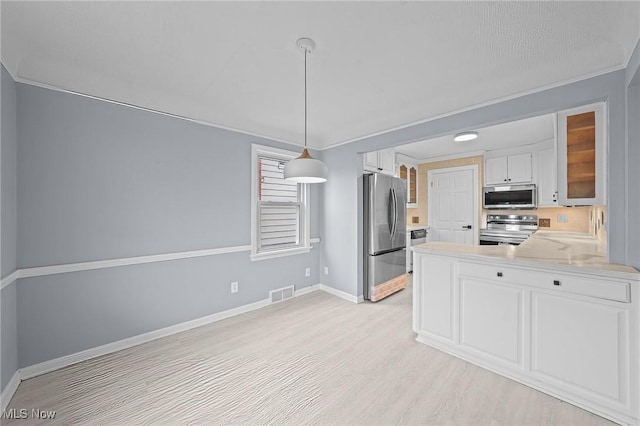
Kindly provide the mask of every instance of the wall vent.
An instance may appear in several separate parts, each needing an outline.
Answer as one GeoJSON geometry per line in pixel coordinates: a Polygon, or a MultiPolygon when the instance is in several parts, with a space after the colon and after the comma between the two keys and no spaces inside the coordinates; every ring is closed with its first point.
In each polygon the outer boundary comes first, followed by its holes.
{"type": "Polygon", "coordinates": [[[270,299],[271,303],[275,303],[290,299],[294,297],[294,285],[270,291],[270,299]]]}

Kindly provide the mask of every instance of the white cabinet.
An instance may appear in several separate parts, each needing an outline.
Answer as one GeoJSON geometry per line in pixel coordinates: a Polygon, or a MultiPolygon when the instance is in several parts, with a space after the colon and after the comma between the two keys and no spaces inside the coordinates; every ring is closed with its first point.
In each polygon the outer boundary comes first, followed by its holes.
{"type": "Polygon", "coordinates": [[[420,312],[414,311],[414,331],[418,332],[427,333],[436,339],[453,342],[454,295],[453,290],[454,270],[455,262],[450,258],[434,256],[417,256],[414,252],[414,282],[422,282],[428,278],[431,285],[422,287],[420,292],[414,292],[414,306],[421,306],[420,312]]]}
{"type": "Polygon", "coordinates": [[[378,151],[366,153],[364,154],[363,167],[365,171],[377,172],[391,175],[395,175],[395,152],[391,149],[387,149],[378,151]]]}
{"type": "Polygon", "coordinates": [[[554,147],[549,147],[538,152],[537,194],[538,196],[538,206],[541,207],[558,206],[557,195],[557,177],[556,154],[554,147]]]}
{"type": "Polygon", "coordinates": [[[522,153],[512,155],[493,157],[489,157],[485,159],[485,168],[484,172],[486,185],[496,185],[508,183],[512,184],[523,183],[530,183],[533,181],[532,166],[532,153],[522,153]]]}
{"type": "Polygon", "coordinates": [[[460,289],[460,345],[480,356],[506,363],[522,368],[523,359],[522,355],[523,335],[521,331],[523,320],[523,304],[522,289],[497,282],[485,281],[472,278],[461,277],[459,281],[460,289]]]}
{"type": "Polygon", "coordinates": [[[629,368],[628,337],[629,323],[628,310],[615,304],[554,294],[533,292],[532,296],[531,313],[531,369],[534,376],[570,391],[575,389],[582,394],[603,403],[612,402],[625,406],[629,406],[629,368]]]}
{"type": "Polygon", "coordinates": [[[602,102],[557,113],[557,126],[558,130],[557,141],[558,198],[561,205],[598,205],[605,204],[606,150],[606,103],[602,102]]]}
{"type": "Polygon", "coordinates": [[[611,276],[607,272],[596,273],[586,270],[572,271],[558,270],[553,265],[521,266],[505,260],[486,258],[481,261],[468,259],[463,255],[444,255],[416,252],[414,256],[414,300],[414,327],[418,341],[448,352],[620,423],[640,424],[640,371],[636,362],[640,354],[640,304],[638,295],[640,280],[638,274],[629,274],[628,278],[611,276]]]}

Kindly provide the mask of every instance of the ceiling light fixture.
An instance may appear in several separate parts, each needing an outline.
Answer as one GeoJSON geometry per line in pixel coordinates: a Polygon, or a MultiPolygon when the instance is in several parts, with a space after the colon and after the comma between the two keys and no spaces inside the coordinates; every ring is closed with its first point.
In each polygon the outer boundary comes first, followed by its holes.
{"type": "Polygon", "coordinates": [[[325,164],[319,160],[313,158],[309,153],[307,147],[307,54],[311,53],[315,48],[315,42],[308,38],[299,38],[296,43],[297,47],[304,51],[304,146],[304,150],[298,158],[288,161],[284,169],[284,179],[300,183],[321,183],[327,181],[328,170],[325,164]]]}
{"type": "Polygon", "coordinates": [[[469,141],[478,138],[478,132],[474,131],[467,131],[456,134],[454,137],[454,141],[459,142],[469,141]]]}

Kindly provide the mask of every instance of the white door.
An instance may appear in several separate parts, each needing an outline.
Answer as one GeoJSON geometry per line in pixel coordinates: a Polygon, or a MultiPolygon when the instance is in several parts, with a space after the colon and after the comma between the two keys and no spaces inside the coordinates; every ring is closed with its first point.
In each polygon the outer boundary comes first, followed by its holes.
{"type": "Polygon", "coordinates": [[[435,241],[451,242],[465,244],[474,244],[475,227],[476,223],[474,211],[477,207],[474,201],[477,197],[474,170],[469,168],[460,170],[450,169],[430,172],[429,193],[428,199],[430,231],[434,233],[435,241]]]}

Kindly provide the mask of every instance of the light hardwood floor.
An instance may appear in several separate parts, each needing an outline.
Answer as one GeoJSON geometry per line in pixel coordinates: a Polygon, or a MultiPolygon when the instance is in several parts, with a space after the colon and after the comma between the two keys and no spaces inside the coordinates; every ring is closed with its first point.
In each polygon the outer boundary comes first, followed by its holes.
{"type": "MultiPolygon", "coordinates": [[[[539,425],[603,425],[612,423],[571,405],[417,342],[411,329],[411,291],[410,287],[380,302],[355,305],[320,291],[219,322],[71,366],[22,382],[8,408],[37,408],[57,411],[55,419],[40,424],[320,424],[539,425]]],[[[3,424],[38,424],[33,420],[3,420],[3,424]]]]}

